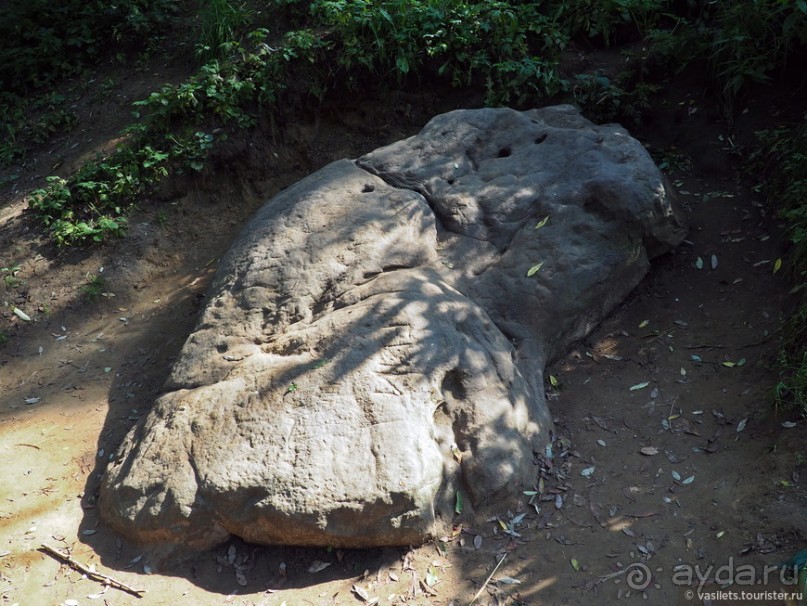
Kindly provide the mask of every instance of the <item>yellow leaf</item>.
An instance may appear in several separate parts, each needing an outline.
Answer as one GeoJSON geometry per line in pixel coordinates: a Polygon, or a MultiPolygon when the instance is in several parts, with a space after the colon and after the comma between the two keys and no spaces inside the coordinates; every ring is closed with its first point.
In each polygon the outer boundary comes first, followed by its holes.
{"type": "Polygon", "coordinates": [[[557,378],[553,375],[549,375],[549,378],[551,386],[555,388],[559,387],[559,382],[557,378]]]}
{"type": "Polygon", "coordinates": [[[728,361],[726,361],[722,363],[723,366],[728,367],[734,367],[736,364],[734,362],[728,361]]]}
{"type": "Polygon", "coordinates": [[[639,324],[639,328],[643,328],[647,326],[649,324],[649,320],[644,320],[639,324]]]}
{"type": "Polygon", "coordinates": [[[575,571],[579,571],[580,569],[580,565],[577,559],[573,557],[570,561],[570,562],[575,571]]]}
{"type": "Polygon", "coordinates": [[[538,222],[534,228],[534,229],[538,229],[546,225],[548,221],[549,217],[548,214],[547,216],[543,218],[540,222],[538,222]]]}
{"type": "Polygon", "coordinates": [[[781,269],[782,265],[782,260],[781,258],[777,258],[774,264],[773,270],[773,274],[775,274],[781,269]]]}

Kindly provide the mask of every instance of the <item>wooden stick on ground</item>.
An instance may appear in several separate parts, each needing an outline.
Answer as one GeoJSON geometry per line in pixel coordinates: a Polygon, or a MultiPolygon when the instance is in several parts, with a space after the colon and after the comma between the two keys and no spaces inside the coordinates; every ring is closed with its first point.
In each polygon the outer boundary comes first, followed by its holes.
{"type": "Polygon", "coordinates": [[[479,590],[475,595],[469,604],[469,606],[473,606],[473,605],[482,593],[487,586],[494,575],[501,565],[507,556],[506,552],[499,561],[493,570],[487,578],[479,590]]]}
{"type": "Polygon", "coordinates": [[[145,590],[138,590],[131,587],[108,576],[90,569],[90,568],[79,562],[66,553],[42,543],[39,549],[61,560],[69,565],[76,570],[84,574],[89,578],[108,586],[124,591],[141,598],[145,590]]]}

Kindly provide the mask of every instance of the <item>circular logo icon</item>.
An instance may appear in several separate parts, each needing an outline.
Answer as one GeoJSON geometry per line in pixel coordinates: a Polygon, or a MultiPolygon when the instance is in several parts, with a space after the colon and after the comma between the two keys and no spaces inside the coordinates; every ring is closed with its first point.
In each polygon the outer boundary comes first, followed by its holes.
{"type": "Polygon", "coordinates": [[[652,579],[652,575],[648,566],[642,563],[634,563],[626,568],[627,575],[626,580],[627,584],[631,589],[641,591],[645,590],[651,583],[652,579]]]}

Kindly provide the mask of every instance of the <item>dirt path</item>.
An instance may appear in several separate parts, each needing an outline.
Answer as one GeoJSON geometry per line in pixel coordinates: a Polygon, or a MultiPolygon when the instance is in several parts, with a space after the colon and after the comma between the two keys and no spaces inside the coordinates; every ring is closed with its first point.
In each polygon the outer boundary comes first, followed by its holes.
{"type": "MultiPolygon", "coordinates": [[[[3,604],[362,604],[377,596],[380,604],[469,604],[503,555],[507,555],[479,597],[480,604],[705,603],[685,599],[686,574],[714,577],[719,567],[749,565],[761,576],[764,566],[780,563],[807,545],[804,423],[775,412],[769,402],[780,317],[789,309],[786,281],[771,270],[785,248],[779,225],[738,180],[724,129],[701,112],[688,112],[675,124],[678,102],[698,110],[682,96],[660,109],[654,125],[638,135],[679,167],[670,174],[687,207],[693,228],[687,244],[655,262],[653,271],[632,296],[584,342],[548,370],[559,382],[551,397],[560,436],[535,474],[543,496],[518,494],[492,511],[457,517],[455,534],[418,549],[356,552],[258,548],[237,541],[169,570],[152,571],[146,556],[99,525],[94,501],[100,471],[124,434],[150,407],[196,318],[217,261],[240,226],[265,198],[333,158],[353,156],[416,131],[430,116],[458,104],[423,94],[402,97],[373,109],[338,108],[293,126],[282,146],[253,135],[226,150],[209,175],[170,183],[137,217],[127,238],[93,252],[57,252],[35,235],[22,211],[23,200],[10,201],[0,212],[0,268],[19,264],[18,281],[4,286],[2,329],[11,338],[0,350],[0,454],[4,463],[0,495],[0,594],[3,604]],[[69,550],[75,559],[146,593],[142,599],[101,586],[36,550],[42,543],[69,550]],[[26,323],[11,312],[15,306],[33,318],[26,323]],[[85,286],[91,278],[99,288],[93,297],[85,286]],[[634,575],[651,574],[647,584],[634,575]]],[[[768,585],[735,586],[736,592],[777,588],[771,572],[768,585]]]]}

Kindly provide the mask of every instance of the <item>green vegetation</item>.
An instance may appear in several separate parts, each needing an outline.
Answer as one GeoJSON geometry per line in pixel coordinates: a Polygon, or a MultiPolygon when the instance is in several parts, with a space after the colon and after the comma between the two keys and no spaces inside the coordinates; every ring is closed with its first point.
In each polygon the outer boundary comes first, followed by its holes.
{"type": "Polygon", "coordinates": [[[101,275],[92,276],[88,275],[87,280],[81,289],[85,297],[90,301],[96,300],[104,292],[105,282],[101,275]]]}
{"type": "MultiPolygon", "coordinates": [[[[125,233],[127,218],[140,200],[171,174],[202,171],[216,143],[235,131],[267,123],[274,131],[282,121],[282,107],[315,106],[335,93],[416,85],[449,86],[483,92],[486,104],[539,105],[551,98],[578,102],[593,120],[639,122],[653,92],[673,73],[695,63],[706,67],[726,117],[731,119],[739,101],[752,86],[770,82],[807,55],[807,0],[739,0],[735,2],[696,0],[545,0],[537,3],[520,0],[272,0],[260,6],[240,0],[203,0],[191,8],[196,11],[194,38],[200,65],[195,73],[179,85],[167,85],[135,104],[136,114],[119,149],[84,165],[72,175],[48,178],[47,186],[30,194],[29,204],[59,246],[98,244],[125,233]],[[601,73],[563,74],[560,69],[561,56],[573,44],[604,47],[634,43],[625,72],[610,78],[601,73]]],[[[124,62],[142,40],[158,40],[178,11],[192,7],[166,0],[77,1],[10,0],[0,7],[0,116],[0,166],[20,159],[29,146],[71,128],[76,120],[57,84],[112,55],[124,62]]],[[[805,205],[805,126],[764,134],[756,157],[766,178],[766,191],[790,225],[794,246],[790,270],[797,292],[805,293],[807,258],[807,212],[805,205]]],[[[788,326],[782,349],[782,378],[776,392],[779,403],[792,402],[806,410],[807,368],[804,347],[807,312],[803,306],[788,326]]],[[[672,151],[662,160],[672,167],[688,160],[672,151]]],[[[108,80],[97,85],[108,92],[115,84],[108,80]]]]}
{"type": "MultiPolygon", "coordinates": [[[[765,19],[752,19],[735,4],[709,3],[674,15],[667,0],[552,1],[533,3],[510,1],[462,2],[455,0],[317,0],[311,3],[275,0],[272,7],[295,27],[280,37],[263,28],[246,31],[248,12],[241,4],[227,0],[207,0],[200,6],[197,54],[207,60],[193,76],[177,86],[165,86],[137,104],[136,121],[128,128],[128,143],[113,154],[89,164],[67,179],[51,178],[48,186],[33,193],[30,203],[59,245],[96,243],[125,232],[126,218],[136,201],[170,173],[185,170],[201,171],[214,144],[213,130],[252,127],[263,114],[275,124],[281,105],[320,101],[339,88],[406,85],[411,80],[433,79],[455,86],[483,89],[487,104],[534,104],[563,92],[596,119],[639,121],[655,85],[647,65],[681,64],[700,56],[710,62],[728,108],[748,83],[762,81],[807,40],[806,9],[805,1],[763,0],[752,2],[755,14],[765,14],[765,19]],[[600,74],[576,74],[571,80],[561,77],[558,66],[561,54],[572,40],[582,38],[604,46],[619,40],[646,40],[637,69],[612,80],[600,74]]],[[[168,20],[166,3],[128,0],[114,10],[118,37],[168,20]]],[[[85,59],[96,52],[101,43],[92,22],[79,56],[85,59]]],[[[0,150],[0,158],[14,158],[17,128],[6,126],[12,136],[0,150]]],[[[39,128],[46,131],[69,126],[70,118],[57,116],[39,128]]],[[[67,71],[54,64],[43,71],[45,79],[67,71]]],[[[33,65],[33,56],[24,55],[13,64],[33,65]]],[[[68,49],[71,41],[39,48],[68,49]]]]}
{"type": "Polygon", "coordinates": [[[227,0],[203,0],[200,7],[200,30],[198,36],[197,55],[206,60],[226,55],[228,43],[238,40],[240,30],[247,22],[246,8],[241,4],[236,4],[227,0]]]}
{"type": "Polygon", "coordinates": [[[24,156],[31,144],[43,143],[56,133],[68,131],[74,124],[76,119],[63,94],[51,90],[68,78],[78,76],[97,63],[112,49],[118,61],[124,61],[132,48],[142,49],[142,40],[157,40],[176,10],[176,3],[166,0],[127,0],[111,3],[100,0],[66,0],[59,2],[44,0],[7,0],[0,4],[0,74],[0,166],[5,166],[24,156]]]}
{"type": "Polygon", "coordinates": [[[807,417],[807,302],[807,115],[801,124],[757,133],[761,146],[752,156],[754,168],[761,176],[761,190],[789,225],[789,236],[793,246],[790,256],[789,272],[794,285],[791,292],[800,295],[800,305],[787,321],[784,327],[779,359],[780,379],[775,388],[775,400],[779,407],[797,406],[807,417]]]}
{"type": "Polygon", "coordinates": [[[94,64],[111,47],[119,48],[119,53],[164,26],[174,11],[175,3],[168,0],[128,0],[112,3],[101,0],[63,0],[57,3],[46,0],[6,0],[0,7],[0,39],[4,40],[0,52],[0,90],[5,93],[24,94],[38,91],[67,77],[77,75],[89,65],[94,64]]]}
{"type": "Polygon", "coordinates": [[[21,269],[19,265],[13,264],[10,266],[0,268],[0,273],[3,277],[3,281],[7,289],[16,288],[22,284],[22,280],[17,275],[21,269]]]}
{"type": "Polygon", "coordinates": [[[768,82],[773,72],[785,65],[793,53],[807,45],[807,2],[803,0],[754,0],[756,1],[707,3],[703,10],[714,11],[714,15],[704,14],[701,20],[714,25],[706,31],[706,41],[710,65],[715,78],[720,85],[723,103],[729,112],[733,110],[734,102],[751,84],[768,82]]]}

